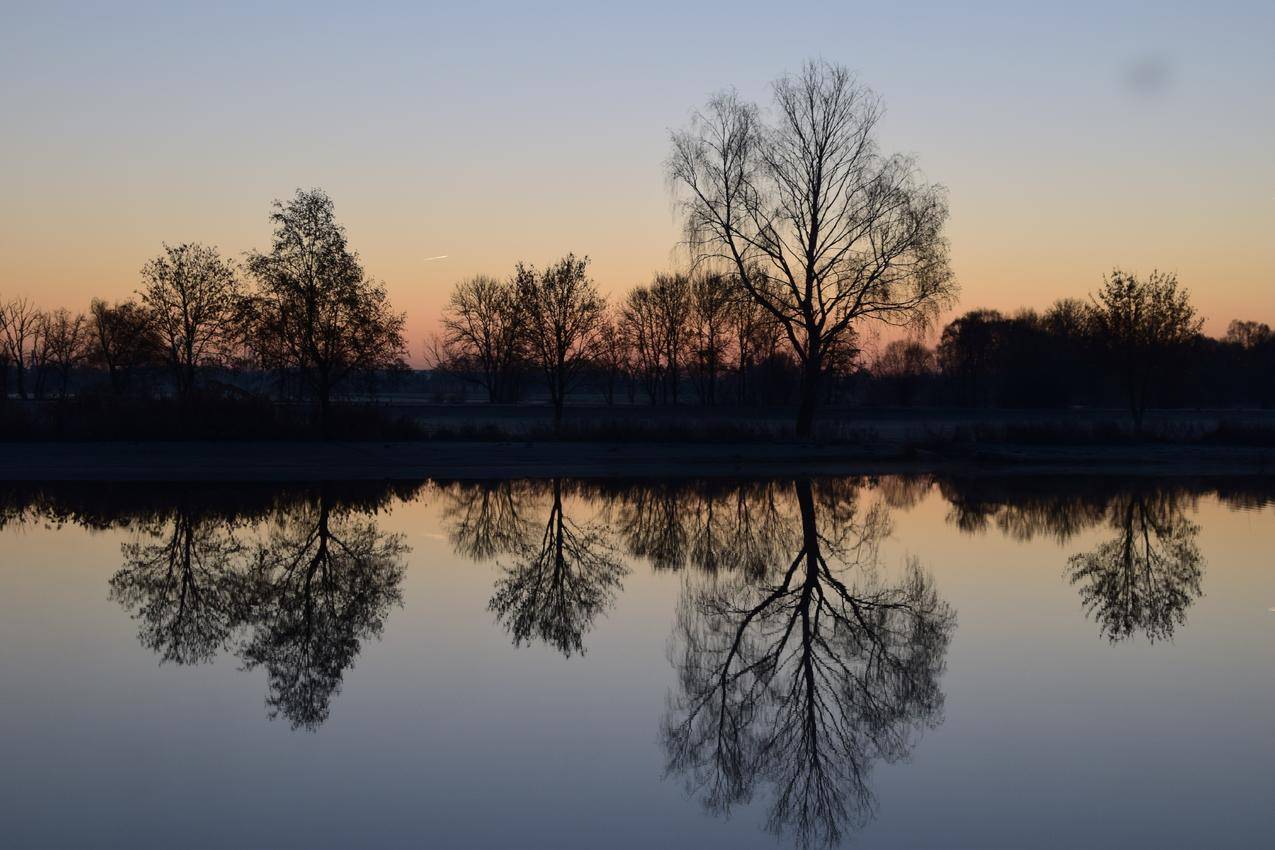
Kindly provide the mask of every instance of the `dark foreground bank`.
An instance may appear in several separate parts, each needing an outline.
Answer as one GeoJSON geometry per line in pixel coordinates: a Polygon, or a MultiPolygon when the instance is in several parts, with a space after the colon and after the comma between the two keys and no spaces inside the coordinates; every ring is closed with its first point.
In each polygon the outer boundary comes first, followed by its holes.
{"type": "Polygon", "coordinates": [[[1107,446],[1057,446],[1002,444],[931,450],[883,445],[606,443],[602,442],[466,442],[462,441],[354,442],[182,442],[0,443],[0,480],[15,481],[271,481],[463,479],[556,476],[694,477],[749,475],[839,475],[946,471],[1012,473],[1259,475],[1275,473],[1275,448],[1138,444],[1107,446]]]}

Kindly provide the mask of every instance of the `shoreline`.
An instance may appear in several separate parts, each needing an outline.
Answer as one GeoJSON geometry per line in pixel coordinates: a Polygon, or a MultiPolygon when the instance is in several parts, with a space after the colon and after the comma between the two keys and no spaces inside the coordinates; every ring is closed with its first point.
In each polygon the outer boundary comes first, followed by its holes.
{"type": "Polygon", "coordinates": [[[312,482],[321,481],[541,478],[560,476],[582,478],[680,478],[947,473],[999,475],[1268,475],[1275,474],[1275,448],[1160,444],[1106,445],[964,445],[943,451],[908,449],[888,444],[855,446],[784,443],[508,442],[433,441],[391,442],[0,442],[0,481],[312,482]]]}

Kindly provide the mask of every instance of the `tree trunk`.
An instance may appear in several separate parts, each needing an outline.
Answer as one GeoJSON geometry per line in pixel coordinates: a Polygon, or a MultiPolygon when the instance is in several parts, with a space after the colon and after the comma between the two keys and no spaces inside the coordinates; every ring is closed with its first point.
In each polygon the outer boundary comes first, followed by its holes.
{"type": "Polygon", "coordinates": [[[800,388],[800,397],[796,429],[796,437],[803,439],[808,439],[812,437],[819,390],[820,366],[817,359],[808,359],[803,370],[800,388]]]}

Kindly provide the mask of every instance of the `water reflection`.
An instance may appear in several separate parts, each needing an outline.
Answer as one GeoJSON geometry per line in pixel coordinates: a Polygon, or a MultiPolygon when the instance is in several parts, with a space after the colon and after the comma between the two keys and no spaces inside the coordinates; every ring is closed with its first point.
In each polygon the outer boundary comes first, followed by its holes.
{"type": "Polygon", "coordinates": [[[384,534],[366,514],[368,505],[338,501],[326,487],[273,508],[269,530],[254,544],[241,541],[235,531],[248,523],[248,517],[220,515],[206,503],[201,509],[184,497],[168,518],[151,518],[137,526],[138,540],[123,545],[123,566],[110,578],[110,596],[128,610],[139,625],[139,641],[164,661],[179,664],[206,663],[231,648],[247,669],[266,669],[268,716],[286,718],[294,728],[315,729],[328,717],[332,698],[338,692],[345,671],[352,666],[363,641],[380,636],[388,609],[400,602],[407,547],[400,536],[384,534]]]}
{"type": "Polygon", "coordinates": [[[161,656],[162,661],[183,664],[210,663],[225,647],[233,629],[244,619],[247,609],[247,586],[241,562],[245,552],[224,520],[200,516],[189,504],[177,507],[170,520],[145,522],[139,533],[150,542],[137,541],[123,545],[123,565],[109,580],[111,598],[125,607],[139,624],[139,641],[161,656]]]}
{"type": "Polygon", "coordinates": [[[1172,638],[1175,628],[1186,624],[1186,611],[1202,593],[1201,581],[1204,562],[1196,541],[1200,528],[1185,517],[1177,493],[1136,493],[1113,498],[1106,516],[1116,535],[1088,552],[1072,555],[1067,570],[1071,583],[1078,586],[1086,612],[1096,620],[1103,635],[1113,643],[1142,632],[1151,642],[1172,638]]]}
{"type": "Polygon", "coordinates": [[[590,629],[598,615],[610,607],[627,571],[608,541],[604,528],[596,523],[578,523],[564,510],[561,480],[553,479],[551,486],[550,508],[537,536],[527,535],[514,546],[514,561],[503,566],[488,607],[510,633],[516,646],[536,639],[556,648],[566,656],[584,652],[583,635],[590,629]]]}
{"type": "Polygon", "coordinates": [[[382,533],[371,519],[345,513],[334,514],[328,495],[321,491],[316,503],[299,505],[279,516],[266,541],[256,547],[246,574],[250,632],[238,651],[247,669],[265,668],[268,680],[267,704],[272,718],[281,714],[296,727],[314,729],[328,717],[331,698],[338,692],[345,670],[352,666],[363,640],[380,636],[388,609],[400,603],[406,546],[401,537],[382,533]]]}
{"type": "Polygon", "coordinates": [[[684,776],[688,788],[709,810],[723,815],[750,799],[760,785],[769,789],[768,828],[778,834],[791,832],[800,845],[831,845],[870,816],[874,802],[867,779],[873,762],[898,760],[910,751],[919,731],[938,722],[943,700],[938,681],[956,618],[917,563],[911,562],[902,579],[883,580],[878,567],[878,546],[890,527],[883,503],[862,510],[851,487],[800,481],[792,486],[798,508],[796,549],[758,575],[745,571],[699,586],[689,583],[677,611],[673,656],[678,684],[662,727],[669,771],[684,776]]]}
{"type": "Polygon", "coordinates": [[[948,520],[967,533],[981,533],[993,524],[1005,535],[1024,542],[1045,535],[1064,545],[1082,532],[1106,524],[1115,535],[1088,551],[1069,556],[1064,572],[1068,581],[1078,588],[1084,612],[1097,623],[1101,634],[1114,644],[1141,634],[1150,642],[1171,639],[1177,628],[1186,625],[1188,610],[1201,595],[1205,562],[1196,541],[1200,528],[1185,516],[1200,492],[1215,488],[1220,499],[1242,509],[1260,506],[1270,500],[1271,488],[1258,479],[1223,482],[1152,482],[1138,479],[1118,482],[1073,477],[946,480],[939,485],[950,506],[948,520]]]}
{"type": "Polygon", "coordinates": [[[403,536],[381,530],[377,512],[396,501],[424,498],[437,503],[443,529],[456,554],[493,565],[492,586],[471,614],[494,619],[515,645],[542,644],[577,663],[639,563],[682,583],[669,648],[673,682],[660,726],[664,765],[712,813],[725,815],[754,800],[764,803],[767,828],[802,845],[833,845],[871,819],[875,804],[869,776],[875,764],[904,758],[943,715],[940,682],[957,617],[920,563],[882,564],[881,543],[892,532],[891,512],[909,509],[936,492],[946,501],[947,521],[966,533],[998,533],[1019,541],[1052,540],[1066,581],[1103,638],[1115,643],[1140,635],[1152,643],[1172,638],[1202,594],[1205,564],[1192,511],[1203,492],[1242,508],[1267,504],[1274,488],[1260,479],[1155,482],[1132,480],[912,476],[788,481],[495,481],[421,485],[367,484],[308,487],[188,487],[141,485],[19,485],[0,488],[0,524],[35,522],[131,531],[109,583],[109,597],[135,620],[139,643],[165,664],[203,665],[226,653],[266,677],[268,714],[301,729],[316,730],[328,718],[347,671],[400,603],[409,549],[403,536]],[[1100,533],[1103,539],[1081,546],[1077,538],[1100,533]]]}

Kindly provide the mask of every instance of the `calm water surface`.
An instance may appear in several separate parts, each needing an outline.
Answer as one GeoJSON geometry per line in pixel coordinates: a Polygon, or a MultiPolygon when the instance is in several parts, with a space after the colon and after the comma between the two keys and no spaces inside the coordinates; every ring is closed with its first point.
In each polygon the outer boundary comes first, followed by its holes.
{"type": "Polygon", "coordinates": [[[579,847],[1267,847],[1275,834],[1275,518],[1269,481],[914,478],[675,482],[514,481],[304,486],[2,485],[0,500],[0,847],[32,847],[579,847]]]}

